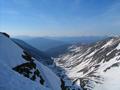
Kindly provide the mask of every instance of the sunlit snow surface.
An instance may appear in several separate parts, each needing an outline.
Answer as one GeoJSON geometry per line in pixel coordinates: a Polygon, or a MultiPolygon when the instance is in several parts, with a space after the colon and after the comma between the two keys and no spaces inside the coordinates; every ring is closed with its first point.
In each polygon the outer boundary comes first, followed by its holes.
{"type": "Polygon", "coordinates": [[[96,84],[94,89],[92,90],[120,90],[120,67],[118,68],[119,67],[115,67],[109,70],[105,73],[104,72],[102,76],[104,77],[104,83],[102,84],[96,84]]]}

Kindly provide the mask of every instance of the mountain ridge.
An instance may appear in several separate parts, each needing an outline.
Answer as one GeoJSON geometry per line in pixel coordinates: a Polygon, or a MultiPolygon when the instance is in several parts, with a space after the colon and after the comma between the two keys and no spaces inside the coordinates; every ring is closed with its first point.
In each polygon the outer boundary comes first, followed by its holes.
{"type": "MultiPolygon", "coordinates": [[[[119,77],[115,77],[111,75],[107,74],[109,73],[107,72],[112,73],[115,66],[116,69],[114,70],[118,71],[119,70],[120,56],[120,37],[111,37],[97,42],[93,44],[84,46],[85,45],[79,46],[73,46],[69,47],[69,51],[64,54],[61,55],[57,58],[55,58],[56,66],[57,66],[63,69],[65,71],[62,71],[59,73],[62,78],[63,76],[64,81],[67,83],[68,81],[72,81],[73,83],[73,85],[79,85],[77,86],[84,89],[82,90],[118,90],[120,89],[118,81],[119,81],[119,77]],[[112,84],[107,83],[110,82],[114,84],[116,82],[117,82],[116,87],[110,87],[108,86],[112,84]],[[116,78],[113,82],[111,81],[109,77],[114,78],[116,78]],[[105,80],[108,79],[109,81],[105,80]]],[[[118,76],[120,75],[119,72],[117,72],[112,75],[116,75],[115,74],[118,76]]]]}

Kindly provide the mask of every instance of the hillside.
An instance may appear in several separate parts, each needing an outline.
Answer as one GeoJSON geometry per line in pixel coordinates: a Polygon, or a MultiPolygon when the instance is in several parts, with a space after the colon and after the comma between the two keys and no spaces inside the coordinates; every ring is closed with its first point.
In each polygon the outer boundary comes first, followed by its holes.
{"type": "Polygon", "coordinates": [[[120,90],[119,82],[120,80],[119,75],[120,77],[120,37],[112,37],[100,41],[90,45],[86,45],[74,46],[69,47],[68,52],[65,53],[61,55],[57,58],[55,58],[56,64],[57,69],[56,72],[59,76],[63,78],[66,83],[67,87],[71,87],[75,86],[75,88],[81,88],[81,87],[85,90],[120,90]],[[58,71],[59,69],[59,73],[58,71]],[[69,83],[70,82],[72,83],[69,83]]]}
{"type": "Polygon", "coordinates": [[[60,78],[55,75],[52,71],[41,63],[39,62],[28,53],[28,52],[21,48],[16,44],[7,36],[4,34],[0,33],[0,90],[59,90],[63,89],[61,87],[62,84],[60,78]]]}

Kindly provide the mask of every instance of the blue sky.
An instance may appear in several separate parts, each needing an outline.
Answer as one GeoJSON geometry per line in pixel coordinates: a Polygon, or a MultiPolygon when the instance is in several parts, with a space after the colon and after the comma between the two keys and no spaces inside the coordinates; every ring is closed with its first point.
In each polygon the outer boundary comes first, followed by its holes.
{"type": "Polygon", "coordinates": [[[37,36],[90,36],[95,35],[93,36],[100,35],[98,36],[109,35],[119,35],[120,33],[120,0],[0,0],[0,31],[4,31],[9,33],[9,34],[17,36],[18,35],[37,36]]]}

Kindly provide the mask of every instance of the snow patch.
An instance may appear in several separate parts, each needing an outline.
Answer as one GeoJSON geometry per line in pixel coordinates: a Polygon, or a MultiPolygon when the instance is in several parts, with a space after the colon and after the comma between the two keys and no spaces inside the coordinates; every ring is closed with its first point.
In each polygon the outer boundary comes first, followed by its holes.
{"type": "Polygon", "coordinates": [[[107,48],[105,47],[111,46],[114,40],[112,39],[106,43],[102,48],[107,48]]]}
{"type": "Polygon", "coordinates": [[[120,42],[116,48],[118,51],[120,48],[120,42]]]}
{"type": "Polygon", "coordinates": [[[103,74],[104,79],[104,83],[102,84],[96,84],[94,89],[92,90],[120,90],[120,67],[118,68],[119,67],[115,67],[109,70],[103,74]]]}

